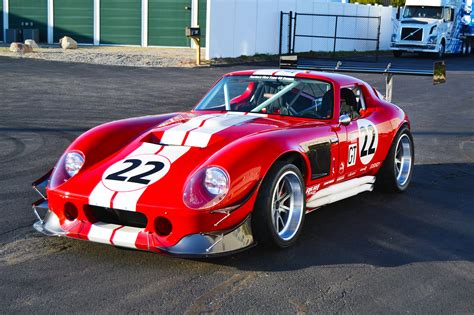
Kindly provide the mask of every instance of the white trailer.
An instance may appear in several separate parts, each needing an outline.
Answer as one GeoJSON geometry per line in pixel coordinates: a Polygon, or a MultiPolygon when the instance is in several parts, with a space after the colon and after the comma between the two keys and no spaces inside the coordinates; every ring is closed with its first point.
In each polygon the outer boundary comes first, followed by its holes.
{"type": "Polygon", "coordinates": [[[405,6],[397,12],[397,18],[394,24],[394,31],[391,40],[391,49],[396,57],[400,57],[405,52],[425,52],[437,54],[439,58],[443,58],[445,54],[453,54],[457,53],[470,54],[474,48],[474,14],[472,10],[472,0],[407,0],[405,6]]]}

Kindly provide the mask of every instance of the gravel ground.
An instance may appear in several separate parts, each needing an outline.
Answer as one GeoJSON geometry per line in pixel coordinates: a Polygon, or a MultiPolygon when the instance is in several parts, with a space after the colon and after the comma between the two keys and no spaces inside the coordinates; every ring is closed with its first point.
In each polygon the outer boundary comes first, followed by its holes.
{"type": "MultiPolygon", "coordinates": [[[[196,54],[195,50],[191,48],[150,48],[134,47],[112,46],[80,46],[75,50],[64,50],[55,46],[45,47],[33,50],[35,52],[22,55],[10,52],[8,47],[0,47],[0,56],[4,56],[16,58],[25,58],[40,59],[50,61],[72,62],[79,63],[122,66],[145,67],[191,67],[195,66],[196,54]]],[[[202,50],[202,57],[205,53],[204,48],[202,50]]]]}

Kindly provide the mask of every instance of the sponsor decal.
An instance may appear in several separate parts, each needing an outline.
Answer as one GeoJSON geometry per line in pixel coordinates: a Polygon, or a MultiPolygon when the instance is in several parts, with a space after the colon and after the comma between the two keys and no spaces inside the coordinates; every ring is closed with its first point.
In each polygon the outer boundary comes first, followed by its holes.
{"type": "Polygon", "coordinates": [[[373,169],[379,167],[381,163],[382,162],[378,162],[376,163],[372,163],[374,164],[370,165],[370,168],[368,169],[373,169]]]}
{"type": "Polygon", "coordinates": [[[318,184],[307,188],[306,191],[306,195],[311,195],[315,194],[318,190],[320,186],[320,184],[318,184]]]}
{"type": "Polygon", "coordinates": [[[336,180],[337,181],[341,181],[345,178],[344,174],[343,176],[339,176],[336,180]]]}
{"type": "Polygon", "coordinates": [[[345,168],[344,163],[341,162],[339,168],[339,174],[342,174],[344,172],[345,168]]]}
{"type": "Polygon", "coordinates": [[[326,186],[331,184],[334,183],[335,180],[333,178],[332,180],[325,182],[322,184],[326,186]]]}
{"type": "Polygon", "coordinates": [[[349,167],[355,165],[357,156],[357,143],[353,143],[355,144],[350,144],[348,148],[348,161],[347,166],[349,167]]]}

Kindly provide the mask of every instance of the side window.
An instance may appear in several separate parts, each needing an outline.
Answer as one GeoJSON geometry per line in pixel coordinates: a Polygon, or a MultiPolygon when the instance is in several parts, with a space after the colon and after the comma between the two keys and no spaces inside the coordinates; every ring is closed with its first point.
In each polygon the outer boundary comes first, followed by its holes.
{"type": "Polygon", "coordinates": [[[453,9],[448,7],[444,7],[446,8],[443,8],[443,19],[445,19],[447,21],[452,22],[454,19],[453,9]]]}
{"type": "Polygon", "coordinates": [[[351,117],[351,119],[356,119],[360,116],[358,112],[358,102],[355,94],[353,90],[354,90],[355,87],[348,87],[344,88],[341,88],[340,95],[340,114],[343,115],[347,115],[351,117]]]}
{"type": "Polygon", "coordinates": [[[354,93],[356,97],[358,107],[357,105],[357,109],[360,114],[361,109],[362,110],[365,110],[366,108],[365,100],[361,89],[360,87],[355,87],[353,90],[354,93]]]}

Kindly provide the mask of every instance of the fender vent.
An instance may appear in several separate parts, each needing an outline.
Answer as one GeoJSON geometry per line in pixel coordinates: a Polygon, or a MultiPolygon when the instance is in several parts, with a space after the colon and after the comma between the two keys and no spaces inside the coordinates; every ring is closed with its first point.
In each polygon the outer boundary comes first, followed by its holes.
{"type": "Polygon", "coordinates": [[[322,143],[313,145],[308,147],[307,155],[310,161],[312,176],[312,180],[319,178],[329,175],[330,171],[331,159],[331,147],[330,142],[325,142],[327,143],[322,143]]]}
{"type": "Polygon", "coordinates": [[[134,212],[109,208],[87,205],[84,208],[84,212],[87,218],[91,223],[100,222],[140,228],[145,228],[147,224],[147,217],[142,213],[138,212],[134,212]]]}

